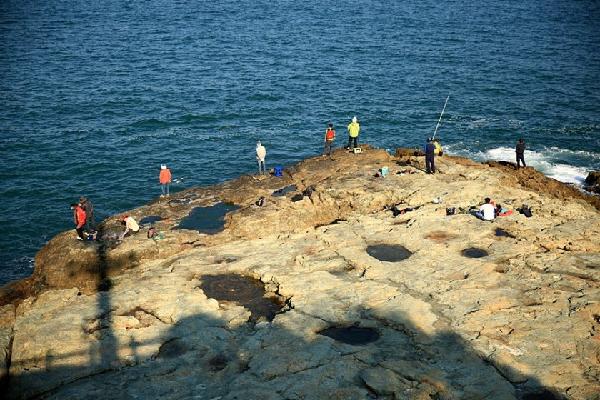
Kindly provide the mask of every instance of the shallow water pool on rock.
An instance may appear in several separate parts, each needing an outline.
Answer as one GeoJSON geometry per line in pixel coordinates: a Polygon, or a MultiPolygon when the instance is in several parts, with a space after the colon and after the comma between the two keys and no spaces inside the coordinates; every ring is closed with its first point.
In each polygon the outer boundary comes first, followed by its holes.
{"type": "Polygon", "coordinates": [[[150,225],[154,224],[154,223],[162,220],[162,217],[156,215],[152,215],[150,216],[146,216],[142,218],[139,222],[140,225],[150,225]]]}
{"type": "Polygon", "coordinates": [[[468,248],[461,251],[461,255],[468,258],[480,258],[488,256],[489,254],[486,250],[474,247],[470,247],[472,248],[468,248]]]}
{"type": "Polygon", "coordinates": [[[230,212],[239,209],[239,207],[233,204],[220,202],[212,206],[204,207],[194,207],[188,216],[181,220],[176,229],[183,229],[196,230],[201,233],[214,234],[223,231],[225,222],[225,215],[230,212]]]}
{"type": "Polygon", "coordinates": [[[379,333],[376,329],[363,327],[349,326],[351,327],[330,327],[318,332],[318,334],[326,336],[343,343],[353,345],[362,345],[377,341],[380,337],[379,333]]]}
{"type": "Polygon", "coordinates": [[[385,244],[379,244],[377,245],[372,245],[368,246],[366,250],[369,255],[381,261],[396,262],[408,259],[413,253],[409,250],[403,246],[399,245],[385,244]]]}
{"type": "Polygon", "coordinates": [[[234,274],[221,274],[217,275],[205,275],[200,278],[201,282],[199,288],[204,292],[207,297],[212,298],[218,301],[228,302],[232,302],[242,306],[251,312],[250,320],[255,322],[262,318],[267,320],[272,321],[277,313],[282,309],[285,304],[284,298],[273,293],[267,293],[264,284],[259,280],[250,277],[234,274]]]}

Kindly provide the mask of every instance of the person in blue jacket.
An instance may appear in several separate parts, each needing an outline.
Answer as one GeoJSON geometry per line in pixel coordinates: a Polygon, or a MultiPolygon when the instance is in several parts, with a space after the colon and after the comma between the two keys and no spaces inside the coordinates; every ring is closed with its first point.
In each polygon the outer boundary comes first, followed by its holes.
{"type": "Polygon", "coordinates": [[[427,143],[425,147],[425,157],[426,169],[426,173],[431,174],[435,173],[434,156],[435,158],[435,146],[432,138],[428,138],[427,143]]]}

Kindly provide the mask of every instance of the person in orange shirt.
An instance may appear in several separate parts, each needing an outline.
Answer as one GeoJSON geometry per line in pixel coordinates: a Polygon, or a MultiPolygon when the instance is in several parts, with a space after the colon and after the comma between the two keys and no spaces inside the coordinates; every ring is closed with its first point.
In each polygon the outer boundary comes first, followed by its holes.
{"type": "Polygon", "coordinates": [[[323,155],[328,155],[331,157],[333,143],[335,139],[335,131],[333,128],[333,124],[329,122],[325,135],[325,144],[324,151],[323,155]]]}
{"type": "Polygon", "coordinates": [[[170,170],[169,170],[165,164],[162,164],[159,176],[159,182],[161,186],[161,189],[162,193],[160,197],[170,196],[169,191],[169,187],[172,179],[170,170]]]}
{"type": "Polygon", "coordinates": [[[73,210],[74,222],[76,226],[76,231],[78,236],[77,240],[86,240],[83,233],[84,227],[86,223],[86,213],[84,209],[77,203],[71,204],[71,209],[73,210]]]}

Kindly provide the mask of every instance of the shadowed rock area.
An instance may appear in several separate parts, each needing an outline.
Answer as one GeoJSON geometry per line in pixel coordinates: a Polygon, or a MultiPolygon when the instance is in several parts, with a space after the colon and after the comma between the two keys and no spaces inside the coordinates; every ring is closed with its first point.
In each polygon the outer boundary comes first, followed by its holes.
{"type": "MultiPolygon", "coordinates": [[[[600,217],[597,198],[543,176],[531,168],[516,170],[504,163],[478,163],[461,157],[436,157],[437,174],[424,174],[424,157],[413,150],[398,150],[395,155],[364,145],[362,155],[336,150],[331,157],[314,157],[286,168],[282,177],[248,175],[213,186],[192,188],[126,212],[138,220],[151,216],[162,217],[152,223],[161,234],[161,240],[147,239],[145,226],[140,233],[115,242],[80,243],[72,230],[57,235],[38,252],[32,277],[0,288],[0,394],[9,399],[135,399],[436,399],[593,399],[600,391],[600,217]],[[516,212],[490,224],[465,213],[446,216],[447,206],[462,210],[479,206],[485,196],[511,210],[528,203],[534,213],[530,219],[516,212]],[[239,206],[208,217],[195,215],[190,229],[175,229],[196,209],[205,210],[221,203],[239,206]],[[211,235],[199,232],[201,224],[218,221],[211,235]],[[275,191],[291,186],[295,188],[284,196],[271,196],[275,191]],[[386,165],[390,173],[385,179],[373,175],[386,165]],[[388,205],[411,211],[393,216],[388,205]],[[254,205],[261,196],[269,199],[263,207],[254,205]]],[[[100,223],[103,234],[122,229],[117,215],[100,223]]]]}
{"type": "Polygon", "coordinates": [[[349,327],[329,327],[317,333],[326,336],[343,343],[353,345],[362,345],[374,342],[379,339],[380,336],[376,329],[352,326],[351,326],[349,327]]]}

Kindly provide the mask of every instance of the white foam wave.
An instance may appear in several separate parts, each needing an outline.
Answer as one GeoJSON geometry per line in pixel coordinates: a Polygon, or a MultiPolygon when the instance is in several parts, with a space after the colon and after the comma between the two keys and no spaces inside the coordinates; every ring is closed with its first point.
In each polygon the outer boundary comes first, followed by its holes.
{"type": "MultiPolygon", "coordinates": [[[[539,152],[531,150],[526,150],[524,157],[528,166],[531,166],[543,173],[547,176],[562,182],[581,185],[587,176],[589,171],[585,168],[554,161],[553,156],[561,152],[554,149],[550,151],[543,151],[539,152]]],[[[487,150],[483,152],[479,152],[475,154],[471,154],[467,151],[456,148],[450,147],[447,149],[450,154],[464,155],[472,157],[479,160],[485,160],[508,161],[515,162],[515,152],[514,148],[504,147],[500,147],[487,150]]],[[[568,153],[572,150],[564,150],[568,153]]]]}
{"type": "Polygon", "coordinates": [[[565,155],[570,156],[578,156],[590,158],[592,160],[600,160],[600,153],[590,151],[580,150],[574,150],[564,149],[556,147],[550,147],[546,149],[546,150],[565,155]]]}

